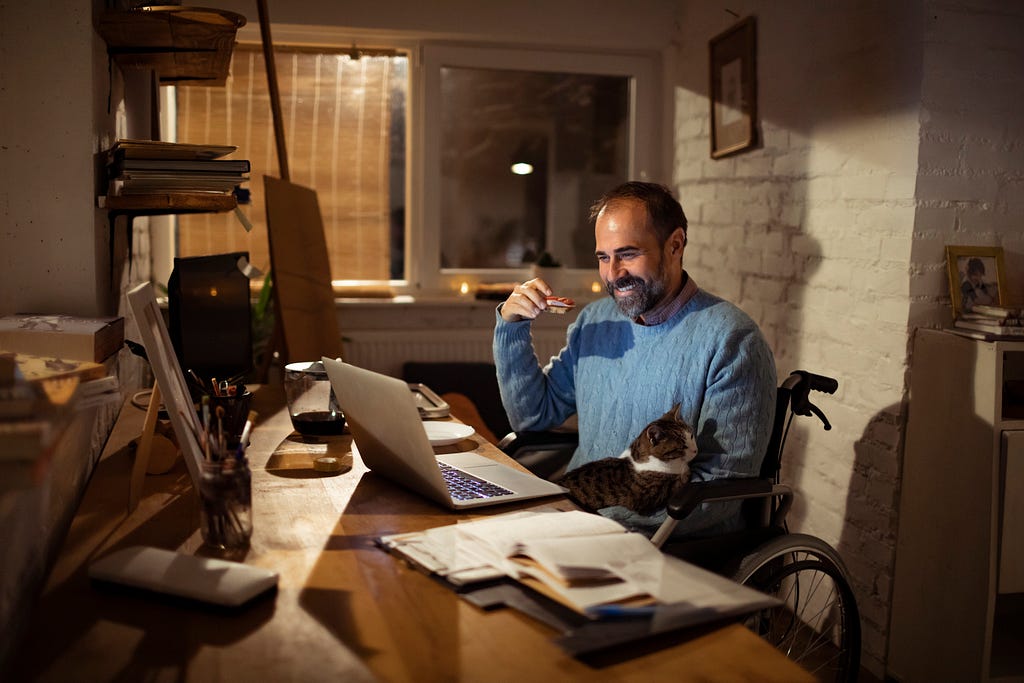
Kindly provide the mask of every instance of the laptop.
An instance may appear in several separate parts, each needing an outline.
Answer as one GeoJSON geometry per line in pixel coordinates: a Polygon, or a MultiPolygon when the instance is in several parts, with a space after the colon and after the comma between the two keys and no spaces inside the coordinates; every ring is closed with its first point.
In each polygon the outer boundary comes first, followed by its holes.
{"type": "Polygon", "coordinates": [[[467,509],[566,493],[566,488],[474,453],[435,454],[427,436],[412,392],[404,381],[324,357],[323,361],[336,396],[352,433],[358,452],[369,469],[419,494],[454,510],[467,509]]]}

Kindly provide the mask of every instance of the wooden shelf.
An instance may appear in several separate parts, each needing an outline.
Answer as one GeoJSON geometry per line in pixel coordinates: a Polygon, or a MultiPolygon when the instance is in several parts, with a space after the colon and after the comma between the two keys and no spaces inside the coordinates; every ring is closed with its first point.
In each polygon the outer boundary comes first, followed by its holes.
{"type": "Polygon", "coordinates": [[[237,205],[237,200],[234,194],[193,193],[156,193],[144,195],[132,195],[100,197],[100,207],[115,212],[142,215],[151,215],[181,213],[220,212],[233,210],[237,205]]]}
{"type": "Polygon", "coordinates": [[[224,10],[177,6],[159,6],[127,11],[109,11],[101,14],[96,29],[108,46],[108,54],[124,69],[148,69],[156,72],[162,85],[224,85],[227,78],[237,30],[247,22],[244,16],[224,10]]]}
{"type": "Polygon", "coordinates": [[[115,254],[120,246],[127,248],[129,271],[131,267],[132,241],[133,237],[132,224],[135,217],[161,215],[199,213],[210,213],[230,211],[237,207],[237,197],[233,194],[195,193],[172,193],[168,192],[142,195],[110,196],[98,196],[97,207],[108,210],[110,275],[111,281],[115,281],[115,254]],[[115,227],[118,217],[125,217],[127,221],[126,244],[118,245],[115,227]]]}

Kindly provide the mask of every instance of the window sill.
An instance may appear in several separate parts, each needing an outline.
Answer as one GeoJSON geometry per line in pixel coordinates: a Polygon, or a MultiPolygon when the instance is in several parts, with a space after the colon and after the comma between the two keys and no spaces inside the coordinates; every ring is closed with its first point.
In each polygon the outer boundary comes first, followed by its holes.
{"type": "MultiPolygon", "coordinates": [[[[448,295],[417,296],[401,295],[388,298],[376,297],[354,297],[341,295],[336,300],[343,335],[354,329],[420,329],[429,330],[450,329],[455,330],[472,328],[492,330],[495,322],[495,309],[502,301],[490,299],[478,299],[470,295],[448,295]]],[[[598,295],[585,300],[577,299],[578,308],[563,315],[541,315],[534,323],[534,327],[548,329],[563,329],[575,320],[578,310],[598,295]]]]}

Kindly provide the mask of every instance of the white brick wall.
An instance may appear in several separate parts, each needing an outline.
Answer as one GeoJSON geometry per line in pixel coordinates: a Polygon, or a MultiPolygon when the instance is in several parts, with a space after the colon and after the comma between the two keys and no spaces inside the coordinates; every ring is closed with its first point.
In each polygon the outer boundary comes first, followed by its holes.
{"type": "Polygon", "coordinates": [[[944,245],[1001,245],[1006,253],[1008,294],[1015,303],[1024,303],[1024,186],[1024,121],[1019,114],[1024,104],[1024,50],[1019,42],[1024,26],[1024,5],[987,0],[953,2],[928,2],[925,15],[920,162],[917,197],[919,204],[915,233],[922,235],[913,247],[913,264],[920,269],[911,287],[916,300],[914,321],[923,324],[948,320],[948,286],[946,282],[944,245]]]}
{"type": "Polygon", "coordinates": [[[1024,271],[1024,94],[1023,3],[971,0],[793,2],[680,0],[680,50],[676,67],[675,184],[691,224],[685,263],[699,284],[737,303],[759,322],[773,347],[780,376],[800,367],[832,375],[841,381],[837,396],[819,401],[835,427],[828,433],[809,420],[791,432],[784,474],[802,493],[791,519],[795,528],[823,537],[840,551],[853,575],[864,628],[863,663],[877,675],[883,675],[898,511],[899,467],[909,363],[908,338],[917,325],[947,325],[950,313],[944,247],[948,244],[1000,244],[1005,248],[1010,292],[1021,302],[1024,271]],[[759,148],[718,161],[709,159],[707,40],[734,21],[729,11],[758,16],[759,148]]]}

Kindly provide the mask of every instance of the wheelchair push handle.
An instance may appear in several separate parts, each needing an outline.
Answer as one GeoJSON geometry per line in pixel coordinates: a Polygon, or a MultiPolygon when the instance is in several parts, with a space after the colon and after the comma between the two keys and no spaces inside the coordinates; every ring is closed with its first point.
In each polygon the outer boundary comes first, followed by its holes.
{"type": "Polygon", "coordinates": [[[815,415],[823,424],[825,430],[831,430],[831,425],[827,418],[821,410],[809,400],[809,394],[811,390],[832,394],[838,389],[838,380],[829,377],[800,370],[792,373],[782,385],[791,391],[790,403],[793,413],[803,416],[815,415]]]}
{"type": "Polygon", "coordinates": [[[807,383],[810,390],[831,394],[835,393],[838,388],[838,381],[833,378],[804,371],[797,371],[793,374],[799,374],[807,383]]]}

